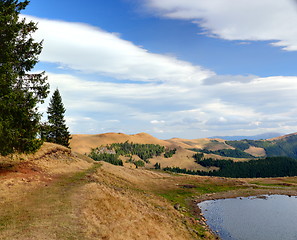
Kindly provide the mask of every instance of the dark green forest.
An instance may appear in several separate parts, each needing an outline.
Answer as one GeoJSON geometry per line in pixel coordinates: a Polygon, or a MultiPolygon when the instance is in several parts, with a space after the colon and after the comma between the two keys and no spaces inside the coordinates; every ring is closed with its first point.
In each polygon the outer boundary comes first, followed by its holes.
{"type": "Polygon", "coordinates": [[[271,141],[263,140],[252,140],[230,141],[226,141],[227,144],[234,147],[239,150],[243,151],[247,149],[251,146],[263,148],[266,152],[266,156],[268,157],[285,156],[292,158],[297,159],[297,137],[296,135],[292,135],[287,137],[283,139],[271,141]]]}
{"type": "Polygon", "coordinates": [[[152,158],[155,156],[159,156],[163,153],[165,152],[165,148],[166,147],[155,144],[144,144],[130,143],[127,141],[123,143],[114,143],[106,147],[110,150],[115,150],[116,154],[126,156],[137,155],[139,158],[148,163],[150,158],[152,158]]]}
{"type": "Polygon", "coordinates": [[[201,149],[194,148],[190,149],[189,150],[200,152],[208,154],[212,154],[219,155],[225,157],[242,158],[255,158],[254,156],[243,151],[239,149],[224,149],[213,151],[205,149],[201,149]]]}
{"type": "Polygon", "coordinates": [[[119,156],[131,157],[130,158],[127,162],[133,163],[137,167],[142,167],[146,164],[143,162],[149,163],[149,159],[154,157],[159,156],[164,153],[164,158],[168,158],[172,157],[175,153],[177,149],[167,149],[163,146],[155,144],[139,144],[126,141],[127,142],[121,143],[115,143],[108,145],[105,147],[100,147],[93,149],[88,156],[97,161],[105,161],[111,163],[115,165],[124,165],[120,159],[119,161],[119,156]],[[134,155],[138,156],[142,160],[134,160],[132,157],[134,155]]]}
{"type": "Polygon", "coordinates": [[[123,166],[123,164],[122,160],[119,159],[119,155],[115,154],[105,153],[100,153],[96,150],[98,149],[93,149],[89,155],[88,156],[94,160],[97,161],[104,161],[110,163],[114,165],[118,165],[123,166]]]}
{"type": "Polygon", "coordinates": [[[249,158],[251,159],[256,158],[249,153],[243,152],[248,149],[252,146],[253,147],[263,148],[266,153],[266,157],[273,157],[284,156],[292,158],[297,159],[297,135],[292,135],[285,138],[277,140],[272,141],[264,140],[246,140],[226,141],[226,144],[235,148],[236,149],[224,149],[213,151],[206,149],[201,149],[193,148],[188,150],[190,150],[203,153],[219,155],[224,157],[243,158],[249,158]]]}
{"type": "Polygon", "coordinates": [[[205,159],[197,162],[201,165],[205,167],[218,167],[219,170],[209,172],[205,171],[181,169],[177,167],[170,168],[170,167],[163,168],[163,170],[173,172],[189,174],[194,175],[211,176],[215,176],[237,178],[246,178],[269,177],[276,177],[293,176],[297,176],[297,160],[287,157],[268,157],[264,159],[253,160],[242,162],[235,162],[231,160],[223,160],[205,159]]]}
{"type": "Polygon", "coordinates": [[[165,152],[164,155],[165,158],[170,158],[175,154],[177,149],[175,147],[174,149],[170,149],[165,152]]]}

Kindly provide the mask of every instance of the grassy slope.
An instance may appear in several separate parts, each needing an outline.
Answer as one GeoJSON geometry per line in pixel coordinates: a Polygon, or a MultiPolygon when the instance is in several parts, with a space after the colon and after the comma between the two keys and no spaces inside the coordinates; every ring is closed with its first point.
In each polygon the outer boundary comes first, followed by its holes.
{"type": "MultiPolygon", "coordinates": [[[[163,159],[166,166],[172,167],[177,166],[182,168],[186,167],[192,169],[198,169],[198,168],[194,161],[185,163],[183,163],[184,156],[188,157],[192,155],[192,151],[186,150],[192,148],[209,150],[211,151],[226,150],[238,150],[252,155],[255,157],[286,156],[296,158],[297,154],[296,148],[297,146],[297,133],[287,135],[272,139],[255,141],[250,140],[232,141],[225,141],[221,139],[210,139],[206,138],[200,139],[185,139],[175,138],[167,140],[162,140],[155,138],[149,134],[143,133],[131,135],[128,135],[120,133],[105,133],[107,134],[91,135],[73,135],[73,139],[71,141],[71,147],[80,153],[89,153],[91,149],[103,145],[119,142],[123,142],[127,141],[137,143],[146,143],[157,144],[173,148],[178,148],[177,155],[183,156],[183,158],[176,157],[171,160],[173,161],[166,161],[169,159],[163,159]]],[[[206,154],[204,156],[219,159],[231,159],[237,161],[244,161],[250,159],[243,156],[240,158],[235,158],[231,156],[220,156],[215,152],[211,154],[206,154]]],[[[159,159],[155,159],[154,163],[161,160],[159,159]]]]}
{"type": "Polygon", "coordinates": [[[297,178],[257,179],[233,179],[179,175],[141,169],[132,169],[115,166],[105,163],[96,164],[81,156],[74,155],[64,148],[49,144],[34,156],[17,157],[13,162],[6,163],[3,158],[0,174],[0,239],[126,239],[216,239],[205,228],[202,218],[193,207],[194,200],[211,199],[225,197],[252,195],[263,193],[285,193],[295,195],[297,187],[297,178]]]}

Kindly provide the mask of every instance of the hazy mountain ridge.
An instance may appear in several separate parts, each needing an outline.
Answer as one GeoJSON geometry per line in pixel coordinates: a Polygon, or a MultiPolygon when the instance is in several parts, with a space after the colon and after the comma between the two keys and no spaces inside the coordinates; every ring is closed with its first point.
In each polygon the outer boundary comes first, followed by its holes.
{"type": "Polygon", "coordinates": [[[256,135],[248,136],[218,136],[210,137],[210,139],[214,139],[217,138],[230,141],[239,140],[245,140],[243,139],[252,140],[263,140],[279,137],[284,135],[282,133],[270,132],[269,133],[265,133],[256,135]]]}

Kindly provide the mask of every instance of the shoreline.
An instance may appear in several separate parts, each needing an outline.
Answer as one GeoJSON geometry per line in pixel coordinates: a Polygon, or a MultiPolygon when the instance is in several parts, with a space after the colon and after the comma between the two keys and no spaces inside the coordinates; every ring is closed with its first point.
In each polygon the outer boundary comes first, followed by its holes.
{"type": "Polygon", "coordinates": [[[207,225],[207,221],[198,205],[200,203],[205,201],[214,200],[227,199],[243,197],[259,197],[263,195],[286,195],[290,197],[293,196],[297,197],[297,190],[295,189],[255,189],[252,188],[248,189],[244,189],[234,190],[226,192],[221,192],[205,194],[200,196],[197,196],[195,199],[191,200],[190,205],[191,211],[194,217],[196,217],[199,222],[200,225],[202,226],[217,239],[221,239],[216,232],[215,232],[207,225]]]}

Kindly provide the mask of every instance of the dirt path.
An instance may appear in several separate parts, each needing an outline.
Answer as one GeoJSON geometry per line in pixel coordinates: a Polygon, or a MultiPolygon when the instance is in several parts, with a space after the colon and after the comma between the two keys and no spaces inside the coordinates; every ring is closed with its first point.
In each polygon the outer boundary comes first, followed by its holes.
{"type": "Polygon", "coordinates": [[[20,239],[24,240],[59,239],[83,239],[79,223],[78,217],[73,206],[74,205],[72,196],[79,187],[89,182],[89,176],[98,168],[99,164],[94,164],[92,167],[86,170],[61,176],[47,183],[42,182],[38,187],[30,190],[11,200],[10,202],[0,203],[0,239],[15,240],[20,239]]]}

